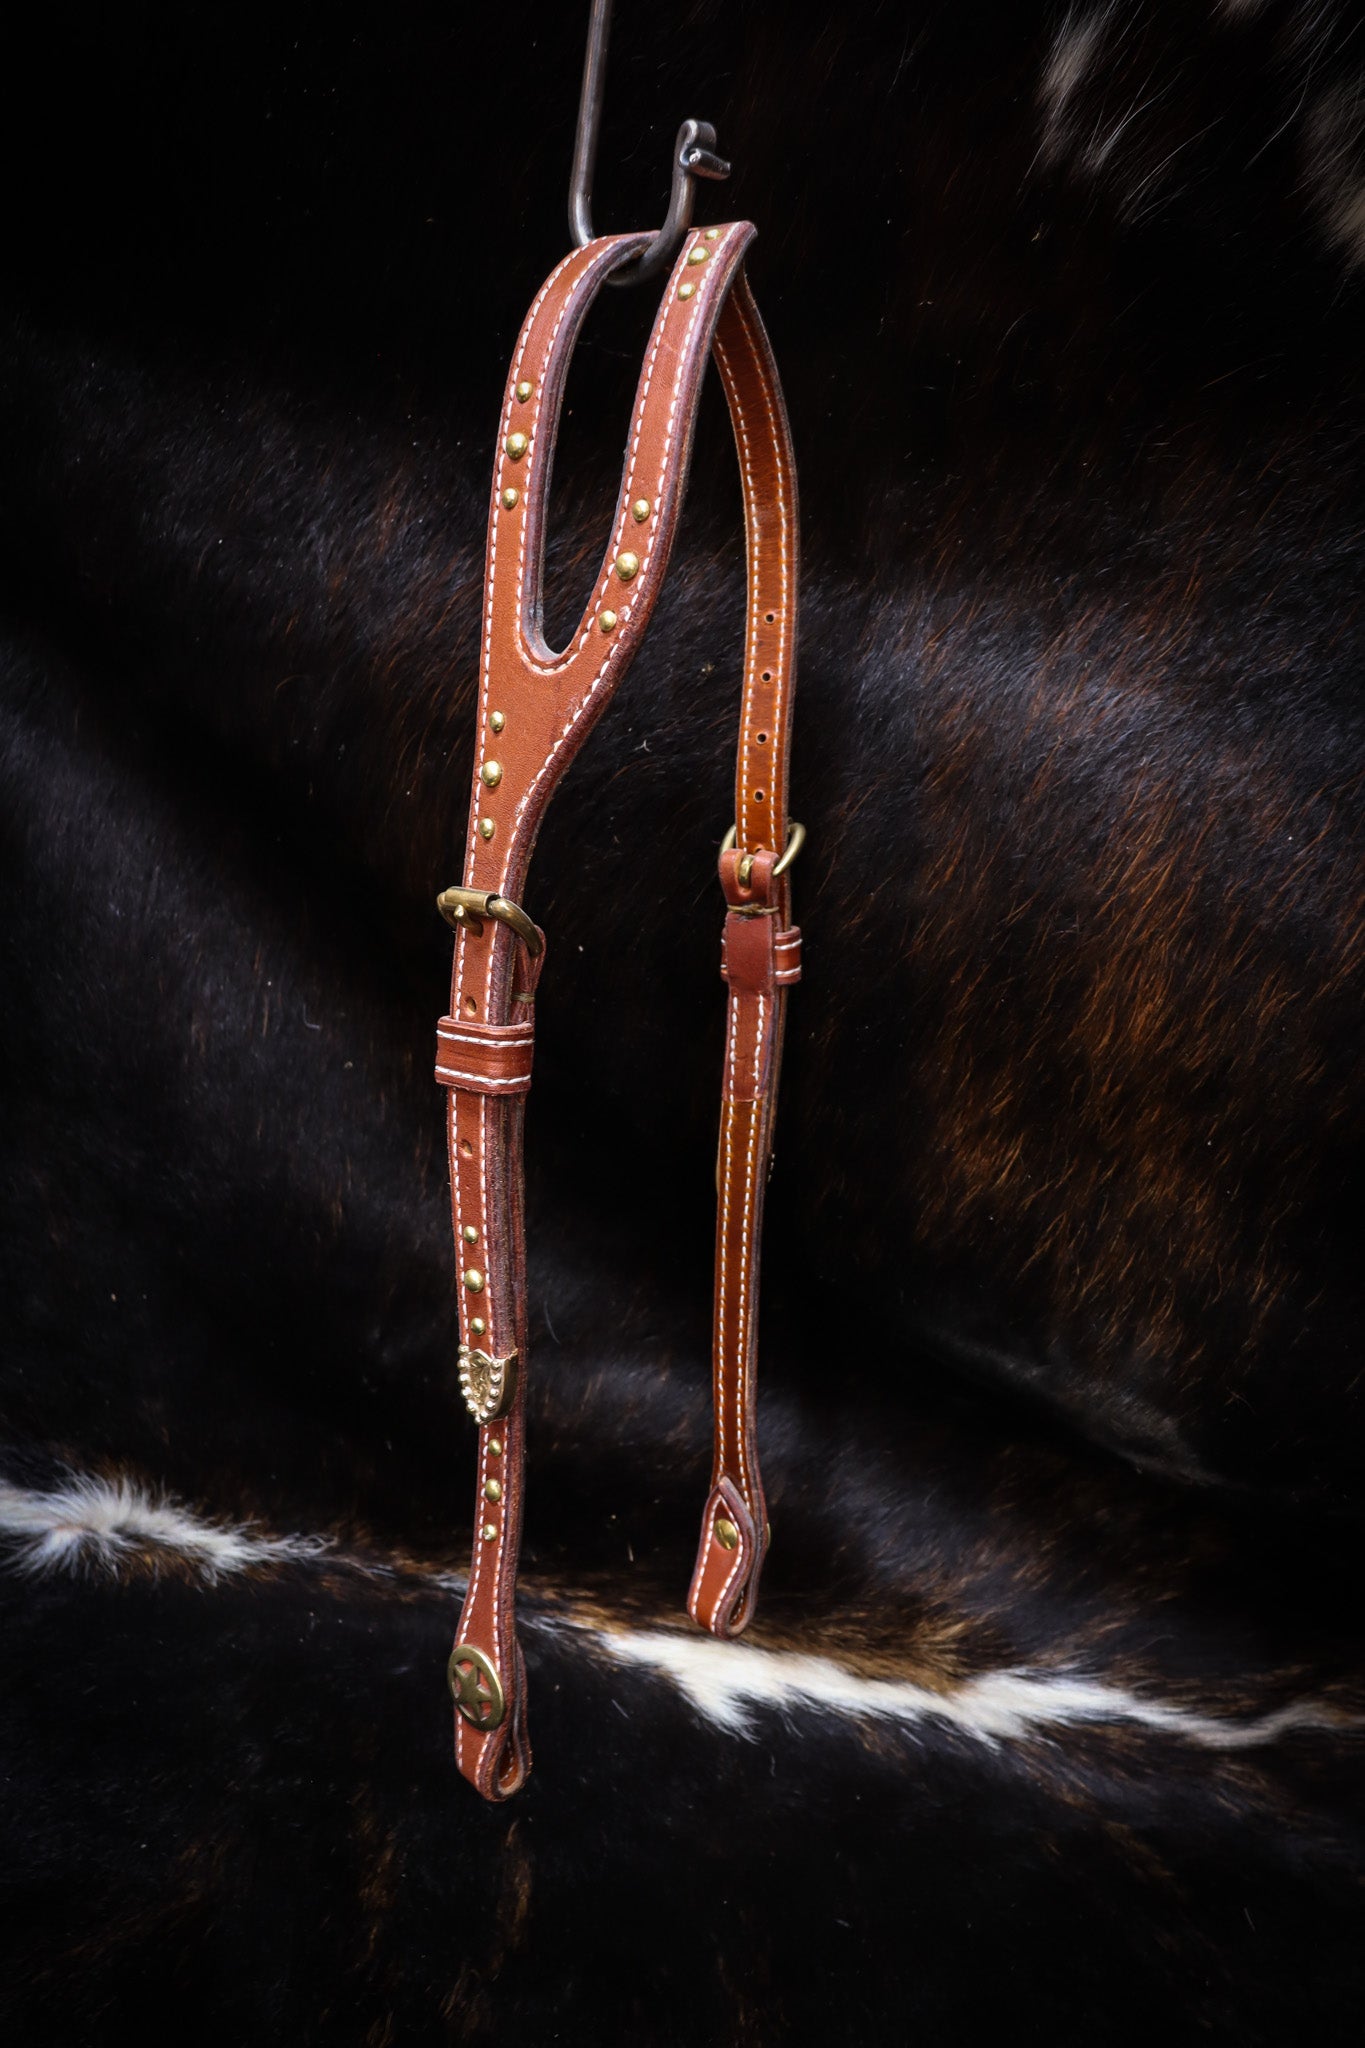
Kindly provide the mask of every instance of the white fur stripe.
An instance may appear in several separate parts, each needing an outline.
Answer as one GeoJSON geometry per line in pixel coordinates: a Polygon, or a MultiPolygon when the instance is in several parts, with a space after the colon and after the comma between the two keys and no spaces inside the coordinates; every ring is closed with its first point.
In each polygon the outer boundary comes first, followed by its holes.
{"type": "Polygon", "coordinates": [[[864,1678],[825,1658],[661,1631],[598,1632],[598,1641],[613,1660],[650,1669],[669,1679],[712,1724],[740,1737],[756,1733],[755,1709],[878,1718],[909,1728],[944,1724],[988,1745],[1039,1739],[1081,1724],[1132,1725],[1215,1750],[1236,1750],[1264,1746],[1297,1729],[1359,1730],[1360,1722],[1324,1703],[1305,1699],[1248,1720],[1223,1719],[1153,1699],[1077,1672],[1003,1668],[974,1676],[945,1692],[906,1681],[864,1678]]]}
{"type": "MultiPolygon", "coordinates": [[[[711,1726],[734,1737],[754,1737],[761,1713],[890,1723],[910,1732],[945,1726],[987,1746],[1057,1740],[1079,1726],[1134,1728],[1213,1751],[1242,1751],[1268,1746],[1299,1730],[1359,1736],[1365,1722],[1321,1699],[1302,1698],[1259,1716],[1233,1718],[1161,1700],[1075,1669],[1003,1668],[976,1675],[943,1692],[906,1680],[863,1677],[831,1659],[666,1629],[611,1629],[567,1615],[525,1615],[529,1631],[589,1639],[605,1660],[651,1673],[673,1686],[711,1726]]],[[[179,1562],[211,1584],[226,1575],[319,1560],[369,1577],[390,1578],[391,1567],[344,1551],[328,1536],[267,1536],[255,1524],[217,1522],[127,1477],[70,1474],[45,1490],[26,1489],[0,1478],[0,1540],[9,1540],[12,1567],[30,1573],[79,1573],[92,1565],[113,1575],[130,1563],[179,1562]]],[[[463,1580],[432,1571],[427,1582],[445,1592],[462,1593],[463,1580]]]]}
{"type": "Polygon", "coordinates": [[[208,1579],[251,1568],[319,1557],[332,1547],[327,1537],[265,1536],[251,1524],[232,1525],[208,1521],[169,1496],[123,1477],[69,1474],[49,1491],[28,1491],[0,1478],[0,1536],[16,1545],[12,1563],[24,1571],[76,1570],[89,1563],[112,1570],[130,1556],[149,1548],[195,1567],[208,1579]]]}

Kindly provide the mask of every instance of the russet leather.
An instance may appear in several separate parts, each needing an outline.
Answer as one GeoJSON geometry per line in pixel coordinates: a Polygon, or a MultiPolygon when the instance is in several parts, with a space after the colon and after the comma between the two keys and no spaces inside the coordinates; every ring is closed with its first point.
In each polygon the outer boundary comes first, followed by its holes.
{"type": "MultiPolygon", "coordinates": [[[[549,798],[628,667],[656,604],[678,523],[706,360],[714,356],[731,412],[743,484],[748,591],[733,847],[721,854],[728,1015],[719,1154],[713,1366],[715,1429],[712,1478],[688,1609],[703,1628],[734,1633],[752,1616],[768,1530],[754,1430],[759,1249],[787,987],[800,975],[800,934],[791,923],[789,877],[774,873],[787,843],[788,746],[795,673],[798,544],[795,470],[781,387],[742,266],[755,229],[743,222],[688,234],[664,293],[639,380],[616,511],[592,597],[566,647],[555,653],[543,639],[541,589],[549,471],[568,364],[584,315],[609,275],[647,245],[648,235],[607,236],[565,257],[532,303],[507,376],[490,501],[475,764],[462,884],[520,902],[536,835],[549,798]]],[[[436,1077],[448,1091],[447,1126],[463,1349],[497,1360],[518,1353],[507,1412],[480,1426],[474,1552],[457,1644],[487,1660],[503,1699],[500,1717],[486,1684],[474,1709],[455,1712],[458,1768],[491,1800],[514,1793],[530,1769],[523,1658],[515,1636],[515,1581],[521,1529],[527,1368],[522,1172],[523,1101],[530,1084],[536,983],[543,965],[502,921],[470,918],[456,929],[449,1014],[438,1023],[436,1077]]]]}

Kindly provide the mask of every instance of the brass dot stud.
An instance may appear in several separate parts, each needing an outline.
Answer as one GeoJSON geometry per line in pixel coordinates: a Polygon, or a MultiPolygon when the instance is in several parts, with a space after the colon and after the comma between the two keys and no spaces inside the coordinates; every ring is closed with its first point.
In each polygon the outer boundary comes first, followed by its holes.
{"type": "Polygon", "coordinates": [[[639,568],[639,560],[637,555],[629,551],[622,551],[616,559],[615,567],[618,577],[624,582],[628,582],[634,578],[639,568]]]}
{"type": "Polygon", "coordinates": [[[599,627],[602,633],[607,634],[614,630],[618,622],[617,612],[610,609],[604,609],[599,616],[599,627]]]}
{"type": "Polygon", "coordinates": [[[720,228],[713,227],[705,231],[705,241],[713,243],[718,240],[720,235],[720,228]]]}
{"type": "Polygon", "coordinates": [[[486,1323],[483,1317],[475,1316],[471,1318],[470,1327],[473,1335],[482,1336],[486,1331],[486,1323]]]}
{"type": "Polygon", "coordinates": [[[482,781],[488,788],[496,788],[500,783],[503,776],[502,765],[495,760],[490,759],[484,763],[480,771],[482,781]]]}
{"type": "Polygon", "coordinates": [[[525,402],[531,397],[533,390],[533,384],[527,380],[521,380],[515,387],[515,395],[518,401],[525,402]]]}
{"type": "Polygon", "coordinates": [[[514,461],[520,461],[525,454],[529,445],[528,437],[519,430],[508,435],[505,442],[505,449],[509,458],[514,461]]]}
{"type": "Polygon", "coordinates": [[[518,489],[509,486],[501,492],[501,503],[504,509],[510,510],[515,508],[520,500],[520,493],[518,489]]]}
{"type": "Polygon", "coordinates": [[[689,265],[697,265],[707,260],[710,252],[706,247],[697,244],[689,252],[687,260],[689,265]]]}
{"type": "Polygon", "coordinates": [[[481,1533],[485,1541],[493,1541],[497,1533],[496,1524],[489,1522],[483,1525],[481,1533]]]}
{"type": "Polygon", "coordinates": [[[479,1269],[472,1267],[464,1271],[463,1278],[464,1286],[470,1293],[479,1293],[483,1291],[484,1285],[484,1276],[479,1269]]]}
{"type": "Polygon", "coordinates": [[[478,1243],[479,1235],[477,1228],[472,1225],[465,1225],[462,1234],[464,1241],[472,1245],[478,1243]]]}
{"type": "Polygon", "coordinates": [[[736,1548],[739,1540],[739,1532],[737,1527],[732,1521],[719,1516],[715,1523],[715,1535],[717,1540],[725,1550],[732,1550],[736,1548]]]}
{"type": "Polygon", "coordinates": [[[490,1455],[497,1456],[501,1455],[503,1447],[501,1440],[495,1437],[490,1439],[488,1447],[490,1455]]]}
{"type": "Polygon", "coordinates": [[[642,523],[649,515],[652,508],[649,500],[645,498],[639,498],[633,502],[631,509],[633,519],[638,523],[642,523]]]}
{"type": "Polygon", "coordinates": [[[494,710],[490,715],[490,728],[495,733],[501,733],[506,725],[505,715],[500,711],[494,710]]]}
{"type": "Polygon", "coordinates": [[[494,837],[495,825],[493,820],[485,817],[479,820],[478,828],[480,836],[484,841],[489,841],[494,837]]]}
{"type": "Polygon", "coordinates": [[[502,1485],[496,1478],[491,1478],[486,1481],[484,1488],[484,1495],[491,1502],[496,1503],[502,1498],[502,1485]]]}
{"type": "Polygon", "coordinates": [[[688,300],[695,294],[695,285],[690,282],[685,282],[679,287],[678,296],[680,300],[688,300]]]}

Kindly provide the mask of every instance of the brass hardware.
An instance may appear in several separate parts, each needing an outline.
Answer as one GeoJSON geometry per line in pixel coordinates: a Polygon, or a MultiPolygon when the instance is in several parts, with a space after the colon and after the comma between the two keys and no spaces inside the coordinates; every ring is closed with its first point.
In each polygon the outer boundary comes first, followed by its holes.
{"type": "Polygon", "coordinates": [[[685,301],[690,299],[695,294],[695,285],[690,282],[686,282],[679,286],[678,295],[679,299],[685,301]]]}
{"type": "Polygon", "coordinates": [[[533,386],[530,381],[524,380],[517,383],[515,390],[515,395],[518,401],[525,402],[532,396],[533,386]]]}
{"type": "Polygon", "coordinates": [[[501,503],[504,508],[510,510],[515,508],[520,499],[520,492],[514,487],[508,486],[501,494],[501,503]]]}
{"type": "Polygon", "coordinates": [[[480,770],[480,777],[484,784],[491,789],[497,787],[503,778],[503,770],[501,764],[495,760],[490,759],[484,763],[480,770]]]}
{"type": "Polygon", "coordinates": [[[703,246],[697,244],[689,252],[687,260],[689,265],[695,265],[705,261],[709,255],[709,250],[703,246]]]}
{"type": "Polygon", "coordinates": [[[604,609],[599,616],[599,628],[605,634],[610,633],[615,627],[618,621],[616,611],[609,609],[604,609]]]}
{"type": "Polygon", "coordinates": [[[494,820],[487,818],[480,818],[478,828],[480,836],[486,842],[493,838],[495,830],[494,820]]]}
{"type": "Polygon", "coordinates": [[[735,1523],[724,1517],[717,1517],[714,1526],[715,1538],[725,1550],[735,1550],[739,1541],[739,1531],[735,1523]]]}
{"type": "Polygon", "coordinates": [[[502,732],[506,724],[505,715],[500,711],[493,711],[490,715],[490,728],[496,734],[502,732]]]}
{"type": "Polygon", "coordinates": [[[485,1284],[483,1274],[479,1269],[472,1267],[464,1271],[463,1278],[463,1283],[466,1289],[472,1293],[482,1293],[485,1284]]]}
{"type": "Polygon", "coordinates": [[[509,458],[514,461],[520,461],[525,454],[529,445],[528,437],[524,433],[517,431],[508,435],[505,442],[505,450],[509,458]]]}
{"type": "Polygon", "coordinates": [[[470,1325],[472,1334],[480,1336],[486,1333],[486,1324],[485,1319],[479,1316],[473,1316],[470,1325]]]}
{"type": "Polygon", "coordinates": [[[502,1486],[496,1478],[490,1478],[484,1485],[484,1495],[490,1502],[497,1503],[502,1498],[502,1486]]]}
{"type": "Polygon", "coordinates": [[[778,879],[793,866],[805,843],[807,835],[805,827],[793,819],[789,826],[787,843],[773,870],[773,879],[778,879]]]}
{"type": "Polygon", "coordinates": [[[465,1241],[471,1245],[477,1244],[479,1237],[478,1229],[470,1224],[463,1227],[462,1235],[465,1241]]]}
{"type": "Polygon", "coordinates": [[[750,883],[756,856],[752,854],[744,854],[737,863],[737,876],[741,886],[748,887],[750,883]]]}
{"type": "Polygon", "coordinates": [[[501,1455],[503,1447],[501,1440],[497,1438],[491,1438],[488,1447],[490,1455],[497,1456],[501,1455]]]}
{"type": "Polygon", "coordinates": [[[514,1350],[502,1358],[495,1358],[481,1350],[461,1345],[459,1351],[459,1377],[463,1397],[473,1419],[481,1426],[500,1417],[510,1406],[515,1390],[518,1353],[514,1350]]]}
{"type": "Polygon", "coordinates": [[[615,564],[616,573],[622,582],[629,582],[637,574],[639,567],[639,559],[633,552],[624,551],[618,555],[615,564]]]}
{"type": "Polygon", "coordinates": [[[632,516],[637,523],[643,522],[649,515],[652,508],[649,499],[639,498],[633,502],[631,509],[632,516]]]}
{"type": "MultiPolygon", "coordinates": [[[[807,838],[806,827],[793,819],[789,825],[787,844],[772,871],[774,879],[778,879],[791,868],[802,850],[807,838]]],[[[727,832],[721,844],[721,853],[734,850],[737,836],[736,826],[732,826],[727,832]]],[[[753,857],[743,856],[740,865],[740,879],[747,887],[748,875],[743,872],[743,861],[753,857]]]]}
{"type": "Polygon", "coordinates": [[[720,229],[714,227],[705,231],[705,241],[713,243],[719,239],[720,229]]]}
{"type": "Polygon", "coordinates": [[[491,1541],[495,1539],[497,1534],[497,1529],[494,1523],[490,1522],[484,1524],[481,1533],[485,1541],[491,1541]]]}
{"type": "MultiPolygon", "coordinates": [[[[450,1654],[447,1670],[448,1681],[458,1711],[467,1722],[481,1732],[489,1732],[501,1725],[506,1713],[506,1702],[497,1672],[484,1654],[470,1645],[457,1643],[450,1654]]],[[[483,1532],[487,1538],[489,1524],[483,1532]]]]}
{"type": "Polygon", "coordinates": [[[538,957],[543,950],[543,940],[534,923],[519,905],[497,893],[452,886],[438,894],[437,906],[445,920],[453,926],[467,925],[477,934],[482,918],[489,917],[508,926],[523,943],[531,957],[538,957]]]}

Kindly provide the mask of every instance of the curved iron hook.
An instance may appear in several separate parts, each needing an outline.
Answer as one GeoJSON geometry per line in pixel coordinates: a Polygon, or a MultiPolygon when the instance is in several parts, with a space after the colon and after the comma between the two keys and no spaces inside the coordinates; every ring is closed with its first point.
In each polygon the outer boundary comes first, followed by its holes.
{"type": "MultiPolygon", "coordinates": [[[[730,165],[715,153],[716,135],[711,123],[688,119],[682,123],[675,143],[671,193],[664,225],[636,262],[611,275],[610,283],[620,285],[644,283],[664,271],[691,222],[694,197],[693,179],[700,177],[721,181],[730,175],[730,165]]],[[[579,106],[569,200],[569,217],[572,235],[580,247],[594,239],[591,200],[604,95],[612,0],[592,0],[592,5],[579,106]]]]}

